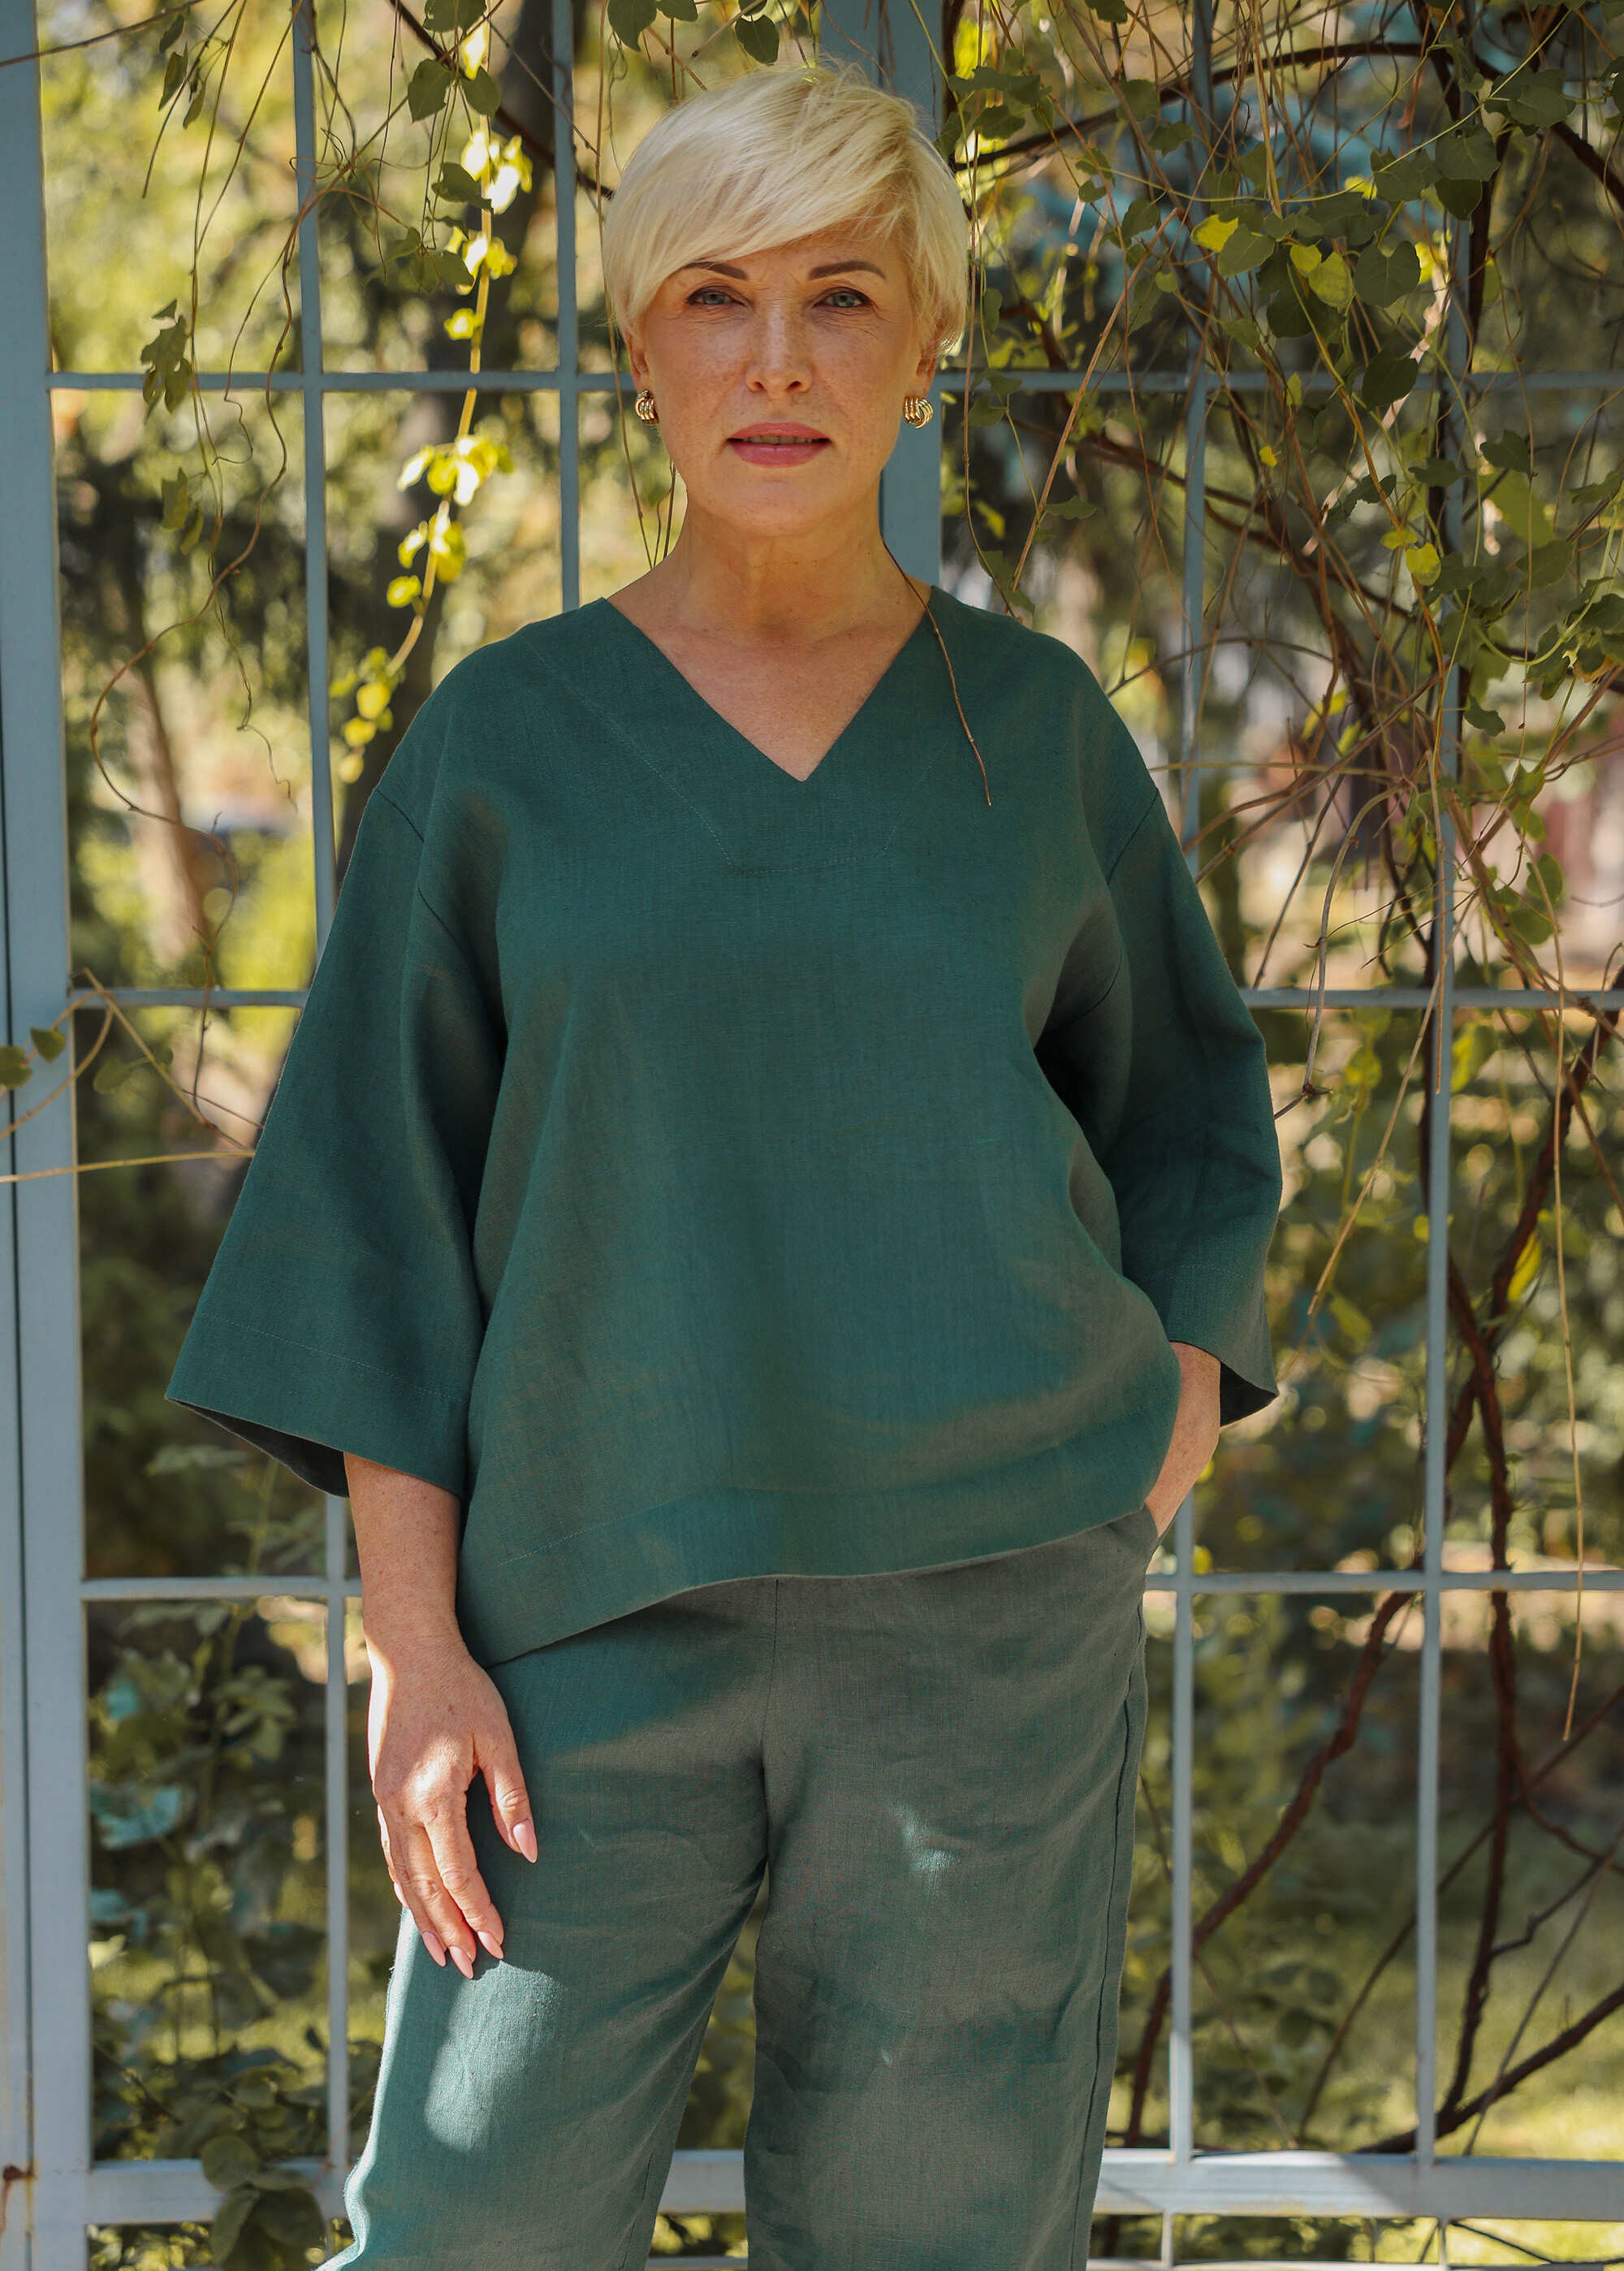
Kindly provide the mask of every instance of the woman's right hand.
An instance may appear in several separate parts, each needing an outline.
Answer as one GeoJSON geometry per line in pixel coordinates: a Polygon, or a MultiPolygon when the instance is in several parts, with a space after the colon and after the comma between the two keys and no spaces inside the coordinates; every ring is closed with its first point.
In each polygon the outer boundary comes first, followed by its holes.
{"type": "Polygon", "coordinates": [[[383,1852],[397,1896],[412,1915],[431,1958],[442,1967],[448,1957],[470,1977],[477,1943],[496,1960],[503,1954],[504,1925],[478,1868],[468,1825],[468,1792],[476,1775],[483,1775],[499,1832],[514,1852],[534,1863],[537,1846],[530,1806],[505,1705],[493,1683],[456,1637],[392,1654],[368,1636],[372,1678],[368,1719],[368,1754],[383,1852]]]}
{"type": "Polygon", "coordinates": [[[532,1813],[506,1708],[495,1684],[468,1652],[456,1623],[454,1595],[462,1509],[456,1498],[438,1485],[353,1454],[345,1455],[362,1583],[364,1627],[372,1672],[367,1753],[384,1855],[397,1897],[409,1910],[431,1957],[442,1967],[449,1957],[469,1977],[478,1945],[497,1959],[502,1955],[503,1925],[478,1866],[468,1826],[468,1791],[477,1774],[484,1776],[499,1832],[510,1849],[532,1864],[538,1853],[532,1813]]]}

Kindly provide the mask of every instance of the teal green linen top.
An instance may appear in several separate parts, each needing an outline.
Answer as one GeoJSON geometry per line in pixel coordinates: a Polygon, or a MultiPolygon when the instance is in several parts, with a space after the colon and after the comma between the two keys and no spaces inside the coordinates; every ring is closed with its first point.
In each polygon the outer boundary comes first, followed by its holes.
{"type": "Polygon", "coordinates": [[[719,717],[646,635],[606,600],[525,626],[456,664],[413,719],[368,802],[307,1007],[168,1390],[328,1492],[345,1492],[344,1450],[433,1481],[464,1502],[456,1606],[471,1650],[489,1664],[689,1587],[743,1575],[885,1572],[953,1563],[1055,1539],[1140,1506],[1170,1444],[1181,1386],[1175,1338],[1218,1356],[1226,1422],[1275,1395],[1263,1277],[1281,1183],[1263,1042],[1227,972],[1154,782],[1089,669],[1064,644],[932,589],[930,603],[987,768],[990,802],[925,617],[806,781],[785,772],[719,717]]]}

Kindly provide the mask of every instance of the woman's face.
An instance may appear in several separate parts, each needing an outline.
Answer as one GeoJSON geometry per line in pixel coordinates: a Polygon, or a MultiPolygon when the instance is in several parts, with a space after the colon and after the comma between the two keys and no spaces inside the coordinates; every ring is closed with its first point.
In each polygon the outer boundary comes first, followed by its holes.
{"type": "Polygon", "coordinates": [[[897,436],[903,397],[927,385],[936,361],[922,339],[895,244],[863,227],[846,226],[747,257],[698,262],[666,278],[628,340],[634,377],[655,394],[662,437],[687,490],[688,508],[758,535],[795,535],[856,510],[874,491],[897,436]]]}

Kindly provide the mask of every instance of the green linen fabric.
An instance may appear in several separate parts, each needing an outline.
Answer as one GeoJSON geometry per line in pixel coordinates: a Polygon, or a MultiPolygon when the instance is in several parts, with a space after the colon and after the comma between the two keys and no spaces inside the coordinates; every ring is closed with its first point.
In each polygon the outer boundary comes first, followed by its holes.
{"type": "Polygon", "coordinates": [[[509,1660],[494,1670],[534,1806],[539,1860],[527,1865],[496,1836],[483,1791],[468,1806],[478,1864],[504,1924],[504,1960],[477,1955],[471,1980],[429,1961],[408,1917],[400,1930],[371,2133],[345,2195],[356,2242],[333,2260],[356,2271],[641,2271],[707,2020],[735,1944],[767,1878],[754,1951],[755,2074],[743,2157],[749,2260],[755,2271],[937,2271],[945,2265],[1083,2271],[1112,2081],[1146,1698],[1141,1597],[1156,1525],[1146,1508],[1045,1545],[938,1571],[849,1579],[748,1578],[691,1591],[509,1660]]]}
{"type": "Polygon", "coordinates": [[[1262,1278],[1281,1185],[1263,1043],[1227,970],[1154,781],[1095,679],[1064,644],[933,589],[921,622],[810,777],[797,781],[726,723],[607,599],[526,626],[459,661],[413,718],[368,803],[307,1008],[168,1390],[330,1492],[345,1490],[345,1450],[422,1476],[463,1500],[457,1612],[472,1651],[487,1664],[693,1586],[764,1575],[834,1575],[935,1567],[1030,1545],[1116,1518],[1145,1500],[1172,1436],[1181,1381],[1172,1338],[1219,1356],[1225,1420],[1258,1410],[1275,1394],[1262,1278]],[[957,703],[986,758],[989,796],[957,703]]]}

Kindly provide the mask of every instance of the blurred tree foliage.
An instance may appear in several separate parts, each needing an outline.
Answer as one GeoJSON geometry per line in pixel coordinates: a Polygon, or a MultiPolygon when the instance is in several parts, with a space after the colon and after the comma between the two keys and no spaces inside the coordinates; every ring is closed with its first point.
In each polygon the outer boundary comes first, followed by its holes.
{"type": "MultiPolygon", "coordinates": [[[[1624,829],[1619,727],[1624,462],[1613,392],[1571,376],[1614,361],[1624,284],[1624,6],[1223,4],[1200,51],[1196,11],[1149,0],[948,1],[942,138],[976,229],[975,314],[944,403],[944,581],[1079,645],[1165,777],[1235,974],[1251,984],[1413,985],[1411,1006],[1264,1011],[1289,1189],[1269,1278],[1284,1395],[1231,1438],[1200,1498],[1200,1567],[1255,1573],[1257,1591],[1203,1596],[1196,1613],[1197,2125],[1205,2146],[1399,2148],[1413,2133],[1417,1604],[1398,1592],[1271,1594],[1271,1569],[1380,1572],[1419,1557],[1427,1249],[1449,1240],[1449,1555],[1460,1568],[1575,1567],[1578,1476],[1590,1553],[1624,1556],[1624,1128],[1613,1012],[1475,1009],[1437,1038],[1438,901],[1449,885],[1467,983],[1606,981],[1618,959],[1606,832],[1624,829]],[[1428,1221],[1427,1064],[1441,1046],[1451,1068],[1452,1213],[1428,1221]],[[1205,515],[1188,575],[1190,485],[1205,515]]],[[[145,369],[145,398],[56,394],[76,963],[103,984],[300,987],[314,953],[301,430],[294,401],[243,379],[223,403],[198,371],[298,368],[302,310],[280,273],[297,216],[286,9],[236,0],[214,15],[66,1],[42,19],[55,354],[61,369],[145,369]]],[[[98,1610],[90,1635],[99,2153],[201,2156],[221,2196],[214,2230],[97,2234],[98,2264],[303,2265],[329,2241],[297,2161],[327,2149],[321,1628],[275,1582],[323,1567],[321,1503],[161,1398],[237,1174],[220,1158],[87,1172],[79,1181],[90,1570],[263,1577],[257,1601],[98,1610]]],[[[327,363],[400,375],[399,391],[327,398],[330,709],[339,857],[408,718],[455,655],[559,604],[557,407],[544,391],[411,391],[416,373],[556,362],[559,327],[549,8],[432,0],[421,15],[326,0],[316,9],[317,216],[327,363]]],[[[1447,2149],[1603,2153],[1624,2081],[1617,1976],[1624,1631],[1604,1594],[1446,1597],[1438,2126],[1447,2149]]],[[[582,368],[612,369],[593,220],[624,153],[672,94],[812,47],[816,19],[775,0],[612,0],[576,10],[574,70],[582,368]]],[[[103,1018],[78,1013],[80,1154],[88,1165],[250,1143],[293,1020],[280,1005],[103,1018]]],[[[1166,2136],[1170,1774],[1165,1708],[1147,1746],[1113,2140],[1166,2136]]],[[[658,445],[609,393],[584,398],[580,426],[584,580],[612,590],[670,539],[673,495],[658,445]]],[[[350,1705],[352,2118],[364,2132],[396,1916],[371,1839],[358,1687],[350,1705]]],[[[750,1932],[721,1999],[680,2141],[738,2144],[751,2089],[750,1932]]],[[[1180,2230],[1185,2254],[1368,2256],[1373,2227],[1207,2219],[1180,2230]]],[[[0,1059],[20,1109],[58,1076],[55,1036],[0,1059]]],[[[736,2219],[662,2221],[663,2252],[737,2246],[736,2219]]],[[[1094,2244],[1156,2252],[1161,2234],[1118,2219],[1094,2244]]],[[[1168,1614],[1151,1594],[1152,1664],[1165,1690],[1168,1614]]]]}

